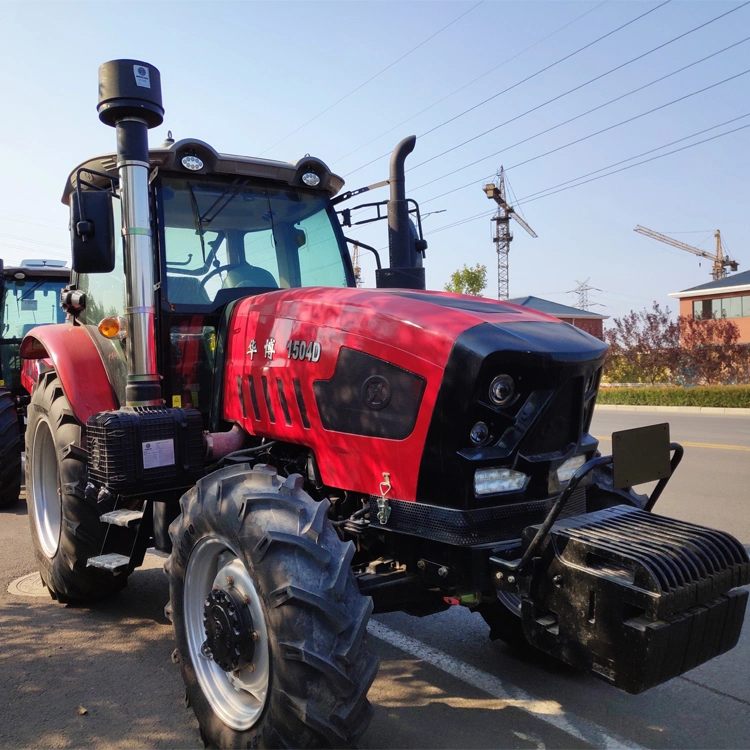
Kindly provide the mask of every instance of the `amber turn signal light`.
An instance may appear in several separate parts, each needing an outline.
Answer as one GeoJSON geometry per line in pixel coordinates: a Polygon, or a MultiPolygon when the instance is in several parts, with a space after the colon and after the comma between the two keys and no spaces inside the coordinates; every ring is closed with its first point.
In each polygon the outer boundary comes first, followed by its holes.
{"type": "Polygon", "coordinates": [[[127,332],[125,319],[121,317],[118,316],[114,317],[107,317],[100,321],[98,328],[99,332],[105,337],[109,339],[113,339],[117,338],[121,339],[125,337],[127,332]]]}

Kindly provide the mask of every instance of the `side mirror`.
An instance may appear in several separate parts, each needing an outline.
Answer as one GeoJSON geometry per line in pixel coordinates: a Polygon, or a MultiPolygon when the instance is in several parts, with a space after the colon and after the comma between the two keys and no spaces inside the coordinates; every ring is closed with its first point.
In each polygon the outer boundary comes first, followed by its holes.
{"type": "Polygon", "coordinates": [[[114,225],[110,192],[102,191],[83,191],[73,190],[70,196],[71,215],[70,226],[71,237],[72,267],[76,273],[109,273],[115,268],[114,225]]]}
{"type": "Polygon", "coordinates": [[[420,233],[417,228],[413,220],[410,217],[409,222],[410,233],[413,249],[417,256],[417,257],[413,264],[414,267],[422,267],[426,249],[428,248],[427,240],[420,237],[420,233]]]}

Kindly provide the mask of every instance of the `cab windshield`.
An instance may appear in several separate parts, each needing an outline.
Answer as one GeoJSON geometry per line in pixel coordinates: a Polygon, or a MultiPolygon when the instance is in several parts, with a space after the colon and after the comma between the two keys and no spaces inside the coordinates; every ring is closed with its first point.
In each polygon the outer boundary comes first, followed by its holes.
{"type": "Polygon", "coordinates": [[[65,285],[64,281],[37,279],[29,277],[22,280],[14,279],[5,281],[5,290],[2,311],[0,318],[2,325],[1,339],[21,339],[33,327],[46,324],[61,323],[65,321],[65,313],[60,306],[60,292],[65,285]]]}
{"type": "Polygon", "coordinates": [[[165,266],[162,282],[162,296],[172,305],[214,307],[216,303],[238,297],[237,293],[225,291],[241,288],[258,292],[306,286],[347,286],[347,272],[334,213],[327,198],[290,187],[278,188],[258,185],[245,178],[223,181],[164,177],[160,188],[165,266]]]}

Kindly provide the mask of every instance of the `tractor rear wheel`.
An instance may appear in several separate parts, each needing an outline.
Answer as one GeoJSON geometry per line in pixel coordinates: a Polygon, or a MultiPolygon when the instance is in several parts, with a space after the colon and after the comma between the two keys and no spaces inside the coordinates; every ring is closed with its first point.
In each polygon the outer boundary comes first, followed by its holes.
{"type": "Polygon", "coordinates": [[[32,393],[29,407],[26,437],[26,491],[32,540],[42,579],[53,598],[63,602],[93,602],[125,587],[126,573],[115,576],[110,572],[86,566],[87,558],[100,555],[107,528],[100,520],[96,503],[85,498],[87,472],[84,429],[76,418],[55,372],[51,371],[41,376],[32,393]]]}
{"type": "Polygon", "coordinates": [[[16,404],[12,394],[7,388],[0,388],[0,507],[7,507],[16,503],[19,498],[21,482],[21,443],[16,404]]]}
{"type": "Polygon", "coordinates": [[[211,747],[327,747],[353,744],[368,726],[372,711],[366,695],[377,671],[378,660],[366,647],[366,627],[373,602],[360,594],[351,569],[354,547],[341,541],[327,518],[328,501],[314,502],[302,489],[302,479],[296,475],[284,480],[271,467],[246,465],[227,467],[206,477],[181,498],[181,515],[171,524],[172,552],[166,566],[169,581],[173,624],[187,700],[196,714],[204,742],[211,747]]]}

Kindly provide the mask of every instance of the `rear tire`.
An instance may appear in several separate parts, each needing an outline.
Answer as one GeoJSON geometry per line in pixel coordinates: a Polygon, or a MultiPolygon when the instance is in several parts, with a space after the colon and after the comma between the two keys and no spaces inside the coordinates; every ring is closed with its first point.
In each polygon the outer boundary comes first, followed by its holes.
{"type": "MultiPolygon", "coordinates": [[[[378,660],[366,647],[366,628],[373,602],[360,594],[350,566],[354,547],[341,541],[327,518],[328,501],[314,502],[302,489],[302,479],[295,474],[284,482],[270,466],[251,469],[246,465],[227,467],[203,479],[181,499],[182,514],[170,526],[173,549],[166,568],[169,579],[173,624],[187,700],[196,714],[204,742],[211,747],[324,747],[352,745],[370,723],[372,710],[366,696],[377,670],[378,660]],[[209,649],[204,617],[209,595],[223,612],[252,618],[238,630],[219,628],[219,632],[256,632],[251,656],[234,671],[209,649]]],[[[231,635],[232,647],[247,648],[248,638],[231,635]]]]}
{"type": "Polygon", "coordinates": [[[14,505],[19,499],[22,474],[21,463],[21,442],[16,404],[12,394],[7,388],[0,388],[0,508],[14,505]]]}
{"type": "Polygon", "coordinates": [[[108,526],[101,522],[96,504],[85,497],[87,471],[84,428],[76,418],[55,372],[44,373],[34,388],[28,410],[27,433],[26,490],[32,539],[41,577],[53,598],[63,602],[92,602],[117,592],[125,586],[127,573],[114,576],[111,572],[85,566],[88,558],[100,554],[108,526]]]}

